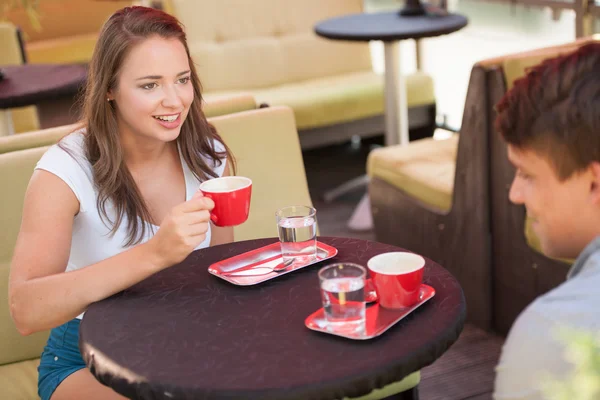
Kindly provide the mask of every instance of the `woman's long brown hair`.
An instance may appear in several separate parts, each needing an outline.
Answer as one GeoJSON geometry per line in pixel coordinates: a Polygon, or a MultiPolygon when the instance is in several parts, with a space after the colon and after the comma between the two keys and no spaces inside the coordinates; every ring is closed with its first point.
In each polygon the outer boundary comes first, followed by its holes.
{"type": "Polygon", "coordinates": [[[218,165],[223,162],[222,158],[226,156],[235,172],[235,164],[231,153],[214,128],[207,120],[202,109],[201,85],[186,41],[186,36],[179,21],[173,16],[156,9],[132,6],[122,9],[113,14],[102,28],[89,66],[89,72],[83,105],[83,123],[86,129],[84,144],[85,155],[92,166],[96,188],[98,192],[97,207],[102,219],[112,225],[111,234],[115,233],[121,224],[126,220],[127,226],[127,246],[140,243],[153,220],[146,204],[135,182],[124,161],[118,128],[116,110],[111,102],[107,102],[107,92],[116,89],[119,70],[126,56],[133,46],[150,37],[156,36],[168,39],[177,38],[184,46],[188,57],[194,94],[194,98],[177,140],[183,158],[195,176],[201,181],[217,175],[200,155],[206,155],[218,165]],[[213,140],[223,143],[225,152],[216,152],[213,140]],[[109,203],[114,208],[115,218],[111,219],[107,211],[109,203]]]}

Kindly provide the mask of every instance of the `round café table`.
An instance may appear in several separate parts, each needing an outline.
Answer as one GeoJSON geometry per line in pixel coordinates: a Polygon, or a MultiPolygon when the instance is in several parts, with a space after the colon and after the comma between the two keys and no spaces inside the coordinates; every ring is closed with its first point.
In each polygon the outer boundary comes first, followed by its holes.
{"type": "Polygon", "coordinates": [[[309,330],[303,325],[306,317],[321,307],[317,271],[325,264],[338,261],[358,262],[364,265],[370,257],[384,252],[401,250],[394,246],[357,239],[322,237],[318,240],[335,247],[340,251],[335,258],[279,277],[255,286],[236,286],[208,273],[207,268],[217,261],[276,242],[277,238],[238,242],[195,251],[182,263],[160,272],[125,291],[90,306],[81,322],[79,347],[86,364],[99,381],[125,396],[135,399],[335,399],[360,396],[394,382],[434,362],[459,337],[465,318],[465,301],[462,290],[455,278],[437,263],[427,260],[423,281],[435,288],[437,295],[379,337],[363,341],[355,341],[309,330]]]}
{"type": "Polygon", "coordinates": [[[43,103],[50,103],[67,96],[71,97],[75,95],[84,84],[87,78],[87,66],[75,64],[62,65],[42,64],[25,64],[14,66],[4,66],[0,68],[5,77],[0,82],[0,111],[4,109],[6,124],[5,129],[8,134],[14,133],[9,108],[21,107],[43,103]]]}
{"type": "MultiPolygon", "coordinates": [[[[348,41],[384,41],[385,72],[384,79],[385,109],[384,115],[385,123],[385,146],[409,144],[407,99],[405,82],[401,70],[399,40],[417,39],[417,66],[420,67],[420,39],[448,34],[459,30],[466,26],[469,21],[464,16],[443,11],[423,8],[424,12],[413,15],[401,15],[400,11],[356,14],[328,19],[319,23],[315,27],[316,34],[328,39],[348,41]]],[[[364,195],[347,224],[350,229],[361,230],[368,230],[373,228],[369,197],[364,195]]],[[[331,200],[344,193],[368,182],[368,177],[361,176],[328,191],[325,196],[331,200]]],[[[420,3],[416,8],[421,9],[420,3]]]]}
{"type": "Polygon", "coordinates": [[[467,25],[468,21],[464,16],[439,10],[434,12],[427,12],[423,15],[403,16],[398,11],[374,13],[364,13],[332,18],[318,23],[315,27],[316,34],[329,39],[349,41],[369,41],[378,40],[384,42],[385,72],[385,135],[386,145],[403,144],[408,144],[408,125],[406,93],[406,88],[402,76],[399,59],[399,41],[409,39],[419,39],[444,35],[460,30],[467,25]]]}

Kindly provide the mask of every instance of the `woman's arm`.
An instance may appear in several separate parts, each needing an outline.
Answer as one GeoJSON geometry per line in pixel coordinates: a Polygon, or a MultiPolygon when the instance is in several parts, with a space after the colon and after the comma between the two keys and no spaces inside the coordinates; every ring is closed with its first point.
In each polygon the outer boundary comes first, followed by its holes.
{"type": "MultiPolygon", "coordinates": [[[[233,227],[219,227],[211,223],[211,237],[210,246],[213,246],[221,244],[230,243],[234,241],[234,236],[233,227]]],[[[230,176],[231,174],[228,160],[227,159],[222,176],[230,176]]]]}
{"type": "Polygon", "coordinates": [[[70,253],[73,219],[79,209],[79,202],[67,184],[55,175],[43,170],[35,170],[25,196],[22,222],[13,257],[9,281],[9,296],[10,312],[19,332],[25,335],[57,326],[77,316],[93,303],[125,289],[153,274],[183,259],[205,238],[212,201],[201,197],[197,197],[174,208],[162,224],[158,232],[150,241],[90,266],[71,272],[65,272],[70,253]]]}

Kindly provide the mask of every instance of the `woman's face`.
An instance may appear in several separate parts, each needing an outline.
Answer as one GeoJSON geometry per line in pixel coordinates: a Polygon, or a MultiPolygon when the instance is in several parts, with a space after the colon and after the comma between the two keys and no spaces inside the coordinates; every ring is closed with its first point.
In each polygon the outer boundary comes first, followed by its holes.
{"type": "Polygon", "coordinates": [[[194,97],[190,68],[186,51],[182,43],[177,39],[167,39],[155,36],[146,39],[133,47],[125,58],[118,75],[116,89],[108,93],[108,97],[113,100],[116,108],[120,134],[130,140],[149,139],[164,142],[175,140],[178,136],[194,97]]]}

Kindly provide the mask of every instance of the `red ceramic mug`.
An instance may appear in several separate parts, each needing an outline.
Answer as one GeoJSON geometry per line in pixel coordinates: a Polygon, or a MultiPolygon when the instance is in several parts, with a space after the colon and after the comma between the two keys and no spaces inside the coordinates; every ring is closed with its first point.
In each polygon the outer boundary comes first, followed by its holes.
{"type": "Polygon", "coordinates": [[[413,253],[403,252],[391,252],[380,254],[371,258],[367,264],[370,274],[372,283],[375,288],[380,305],[385,308],[396,309],[410,307],[419,301],[420,290],[425,262],[423,257],[413,253]]]}
{"type": "Polygon", "coordinates": [[[244,223],[248,218],[250,206],[252,183],[251,179],[244,177],[230,176],[206,180],[200,185],[199,189],[205,197],[211,198],[216,205],[211,212],[211,219],[216,226],[235,226],[244,223]]]}

